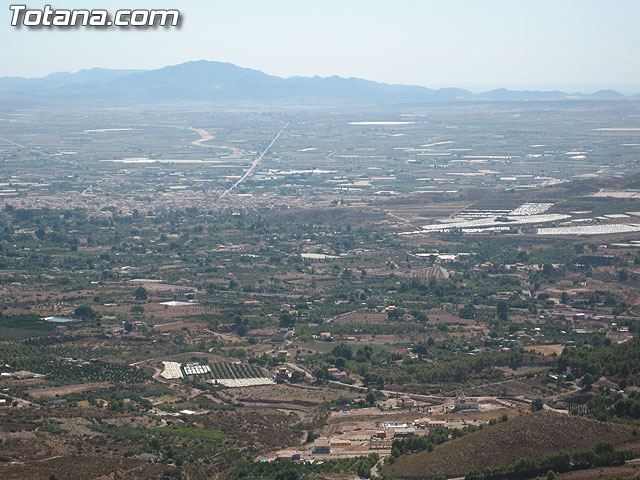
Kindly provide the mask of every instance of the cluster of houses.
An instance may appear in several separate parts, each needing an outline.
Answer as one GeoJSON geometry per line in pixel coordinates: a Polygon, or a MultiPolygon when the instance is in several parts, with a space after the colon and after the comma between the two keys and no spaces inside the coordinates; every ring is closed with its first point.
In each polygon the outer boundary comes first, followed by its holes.
{"type": "MultiPolygon", "coordinates": [[[[390,449],[393,439],[412,437],[419,434],[418,432],[438,427],[447,427],[447,421],[423,417],[409,423],[382,423],[377,431],[372,434],[367,445],[370,450],[390,449]]],[[[349,439],[321,437],[314,441],[312,451],[313,455],[329,455],[335,452],[353,446],[349,439]]],[[[479,409],[479,401],[475,398],[469,398],[462,395],[455,398],[453,410],[479,409]]],[[[292,462],[301,460],[301,452],[285,451],[270,461],[292,462]]],[[[406,395],[397,399],[397,405],[402,408],[410,408],[416,405],[415,400],[406,395]]],[[[279,373],[284,374],[285,369],[279,373]]]]}

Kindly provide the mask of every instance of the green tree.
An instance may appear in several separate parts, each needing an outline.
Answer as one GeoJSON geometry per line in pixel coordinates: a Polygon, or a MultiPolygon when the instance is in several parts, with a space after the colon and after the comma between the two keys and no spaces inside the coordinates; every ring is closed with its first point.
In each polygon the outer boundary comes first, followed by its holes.
{"type": "Polygon", "coordinates": [[[333,356],[338,357],[344,358],[345,360],[349,360],[351,359],[353,354],[351,349],[348,345],[344,344],[340,344],[335,346],[331,352],[333,356]]]}
{"type": "Polygon", "coordinates": [[[593,385],[594,381],[593,375],[591,373],[587,372],[583,377],[581,383],[582,386],[586,389],[588,389],[593,385]]]}
{"type": "Polygon", "coordinates": [[[74,314],[75,317],[84,320],[93,320],[97,318],[98,314],[90,307],[86,305],[81,305],[75,309],[74,314]]]}
{"type": "Polygon", "coordinates": [[[471,304],[466,304],[460,311],[460,316],[466,319],[473,319],[475,316],[476,312],[475,307],[471,304]]]}
{"type": "Polygon", "coordinates": [[[542,399],[538,398],[532,401],[532,411],[539,411],[543,409],[544,404],[542,399]]]}
{"type": "Polygon", "coordinates": [[[502,300],[498,302],[497,307],[497,316],[500,321],[504,322],[508,321],[509,315],[509,307],[507,303],[503,300],[502,300]]]}
{"type": "Polygon", "coordinates": [[[294,370],[291,374],[290,378],[290,382],[293,383],[297,383],[305,378],[306,374],[298,370],[294,370]]]}
{"type": "Polygon", "coordinates": [[[280,316],[279,323],[282,328],[289,328],[293,327],[295,323],[295,319],[291,314],[287,313],[284,313],[280,316]]]}
{"type": "Polygon", "coordinates": [[[136,300],[142,301],[143,300],[147,300],[148,296],[148,292],[147,291],[143,286],[139,286],[134,292],[136,300]]]}

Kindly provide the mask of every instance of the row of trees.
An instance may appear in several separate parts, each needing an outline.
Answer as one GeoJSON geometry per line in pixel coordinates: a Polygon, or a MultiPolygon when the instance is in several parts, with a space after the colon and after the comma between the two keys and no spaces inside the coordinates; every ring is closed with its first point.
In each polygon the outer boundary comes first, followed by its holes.
{"type": "Polygon", "coordinates": [[[442,427],[436,427],[431,429],[427,435],[414,436],[401,439],[395,439],[392,443],[391,457],[396,458],[401,455],[415,453],[422,451],[432,451],[434,447],[451,439],[458,438],[481,428],[474,426],[467,426],[462,429],[442,427]]]}
{"type": "Polygon", "coordinates": [[[470,472],[465,476],[465,480],[516,480],[532,478],[550,472],[563,472],[594,467],[619,465],[634,457],[633,452],[624,450],[616,451],[611,443],[601,441],[594,449],[577,452],[572,455],[566,451],[557,452],[546,456],[539,460],[528,458],[522,458],[515,463],[504,467],[488,467],[470,472]]]}
{"type": "Polygon", "coordinates": [[[640,420],[640,392],[631,392],[626,399],[622,394],[618,393],[614,395],[598,395],[589,400],[587,404],[588,412],[600,420],[609,420],[615,418],[621,420],[640,420]]]}
{"type": "Polygon", "coordinates": [[[324,474],[354,474],[361,478],[370,478],[372,468],[379,460],[378,454],[373,453],[367,456],[349,459],[329,460],[312,464],[308,463],[269,462],[254,462],[250,461],[238,463],[230,473],[230,477],[236,479],[254,479],[259,478],[265,480],[297,480],[303,478],[315,477],[324,474]]]}

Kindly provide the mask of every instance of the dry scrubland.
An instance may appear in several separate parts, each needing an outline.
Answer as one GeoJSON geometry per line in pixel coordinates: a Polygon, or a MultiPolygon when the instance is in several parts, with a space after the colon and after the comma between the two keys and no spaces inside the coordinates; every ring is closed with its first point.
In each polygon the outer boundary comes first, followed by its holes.
{"type": "Polygon", "coordinates": [[[384,472],[395,477],[405,479],[415,479],[438,475],[445,475],[450,478],[463,476],[472,470],[489,466],[503,466],[511,464],[524,457],[537,458],[562,450],[577,451],[595,446],[598,442],[607,441],[617,445],[634,438],[631,427],[622,425],[597,421],[574,416],[545,411],[518,417],[489,427],[461,438],[440,445],[431,452],[418,453],[402,458],[393,465],[386,468],[384,472]]]}

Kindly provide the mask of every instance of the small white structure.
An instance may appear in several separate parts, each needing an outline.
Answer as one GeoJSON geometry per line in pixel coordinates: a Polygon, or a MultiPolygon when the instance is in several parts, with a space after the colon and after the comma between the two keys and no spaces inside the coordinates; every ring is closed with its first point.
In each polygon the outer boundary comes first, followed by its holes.
{"type": "Polygon", "coordinates": [[[200,303],[189,301],[190,302],[172,300],[174,301],[172,301],[160,302],[160,305],[170,306],[174,307],[183,306],[196,306],[200,303]]]}
{"type": "Polygon", "coordinates": [[[164,371],[159,375],[162,377],[169,380],[171,379],[175,379],[184,378],[180,367],[180,363],[168,361],[163,361],[164,371]]]}
{"type": "Polygon", "coordinates": [[[211,367],[208,365],[191,364],[187,364],[184,368],[184,371],[186,375],[200,375],[205,374],[211,372],[211,367]]]}
{"type": "Polygon", "coordinates": [[[209,383],[222,385],[226,387],[233,388],[238,388],[255,386],[268,385],[276,385],[273,379],[265,377],[253,377],[255,378],[231,379],[222,379],[208,380],[207,382],[209,383]]]}

